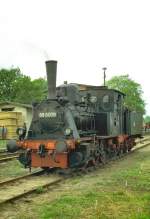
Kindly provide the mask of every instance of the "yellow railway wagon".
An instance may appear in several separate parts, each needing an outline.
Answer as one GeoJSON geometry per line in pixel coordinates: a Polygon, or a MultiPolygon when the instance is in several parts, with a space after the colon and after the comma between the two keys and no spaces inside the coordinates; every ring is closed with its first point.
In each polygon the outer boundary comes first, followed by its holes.
{"type": "Polygon", "coordinates": [[[0,139],[16,139],[17,137],[16,131],[18,127],[22,127],[24,122],[23,119],[23,117],[21,112],[0,112],[0,126],[1,128],[0,139]],[[5,130],[5,133],[2,132],[4,126],[5,130]]]}
{"type": "Polygon", "coordinates": [[[0,119],[18,119],[22,118],[22,113],[20,112],[0,112],[0,119]]]}
{"type": "Polygon", "coordinates": [[[9,126],[16,126],[17,124],[17,119],[13,119],[15,118],[11,119],[13,118],[9,119],[0,119],[0,125],[2,126],[6,126],[4,127],[9,126]]]}

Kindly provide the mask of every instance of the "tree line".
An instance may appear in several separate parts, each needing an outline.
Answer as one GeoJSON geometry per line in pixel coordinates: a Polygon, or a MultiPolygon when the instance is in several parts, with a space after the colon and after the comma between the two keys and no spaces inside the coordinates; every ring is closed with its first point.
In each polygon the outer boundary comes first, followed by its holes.
{"type": "MultiPolygon", "coordinates": [[[[35,101],[40,101],[46,97],[47,95],[47,83],[45,79],[41,78],[36,79],[32,80],[29,76],[22,74],[19,68],[13,68],[9,69],[0,69],[0,101],[10,101],[22,103],[30,104],[35,101]]],[[[142,96],[143,92],[140,84],[139,84],[130,78],[129,75],[123,75],[121,76],[115,76],[111,79],[106,82],[107,86],[110,88],[118,90],[126,94],[124,103],[129,109],[134,110],[145,113],[145,103],[142,96]]]]}
{"type": "Polygon", "coordinates": [[[145,102],[142,95],[143,95],[143,93],[141,85],[130,78],[128,74],[127,75],[115,76],[113,77],[106,83],[109,88],[112,88],[118,90],[122,92],[126,95],[124,101],[124,105],[130,109],[131,110],[141,112],[144,114],[145,112],[145,102]]]}
{"type": "Polygon", "coordinates": [[[21,72],[19,68],[13,68],[9,69],[1,69],[0,72],[0,100],[1,102],[6,101],[10,101],[22,103],[30,104],[34,101],[39,101],[45,98],[47,89],[47,83],[45,79],[41,78],[36,79],[32,80],[30,77],[23,74],[21,72]]]}

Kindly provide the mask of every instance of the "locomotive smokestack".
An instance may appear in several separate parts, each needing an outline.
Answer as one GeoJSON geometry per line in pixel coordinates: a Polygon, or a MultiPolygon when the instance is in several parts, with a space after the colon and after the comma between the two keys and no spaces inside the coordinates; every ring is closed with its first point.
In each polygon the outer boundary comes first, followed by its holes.
{"type": "Polygon", "coordinates": [[[56,97],[56,82],[57,66],[57,61],[55,61],[49,60],[51,61],[46,61],[46,68],[47,74],[48,90],[48,99],[55,99],[56,97]]]}

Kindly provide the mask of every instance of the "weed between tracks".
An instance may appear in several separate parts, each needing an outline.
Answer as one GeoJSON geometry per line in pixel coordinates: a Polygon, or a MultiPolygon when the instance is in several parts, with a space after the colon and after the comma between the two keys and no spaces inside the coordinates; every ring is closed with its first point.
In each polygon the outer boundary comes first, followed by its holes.
{"type": "Polygon", "coordinates": [[[21,202],[17,202],[16,204],[7,206],[1,210],[1,214],[2,218],[23,219],[99,219],[150,219],[150,147],[141,150],[120,161],[117,161],[103,169],[98,170],[88,175],[86,175],[72,179],[68,179],[63,185],[52,190],[42,193],[40,189],[40,194],[35,194],[34,198],[28,199],[21,202]]]}
{"type": "Polygon", "coordinates": [[[39,194],[44,192],[46,190],[41,186],[40,186],[36,189],[36,193],[39,194]]]}

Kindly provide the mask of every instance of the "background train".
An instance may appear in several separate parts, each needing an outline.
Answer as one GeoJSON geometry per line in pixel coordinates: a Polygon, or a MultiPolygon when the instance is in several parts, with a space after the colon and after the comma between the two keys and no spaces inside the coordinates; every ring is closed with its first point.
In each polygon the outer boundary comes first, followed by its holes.
{"type": "Polygon", "coordinates": [[[142,114],[138,112],[134,112],[124,107],[124,94],[114,89],[110,89],[106,86],[93,86],[82,84],[66,83],[56,88],[56,81],[57,61],[47,61],[46,63],[48,87],[48,98],[39,103],[33,103],[33,118],[28,132],[25,136],[23,127],[18,130],[19,140],[17,141],[9,141],[7,145],[8,152],[14,152],[21,149],[22,151],[19,158],[20,162],[26,167],[57,168],[65,169],[70,168],[81,168],[100,163],[105,163],[108,159],[113,159],[126,153],[135,145],[135,140],[137,137],[141,137],[142,132],[143,118],[142,114]]]}

